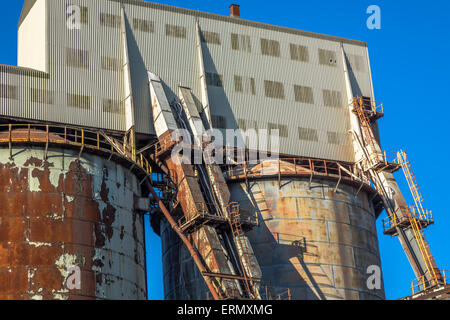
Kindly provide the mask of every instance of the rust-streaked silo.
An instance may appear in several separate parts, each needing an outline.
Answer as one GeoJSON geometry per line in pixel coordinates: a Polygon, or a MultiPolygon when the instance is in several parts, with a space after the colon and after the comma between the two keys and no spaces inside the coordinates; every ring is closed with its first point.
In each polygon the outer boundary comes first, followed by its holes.
{"type": "Polygon", "coordinates": [[[102,157],[84,152],[78,161],[79,150],[60,148],[49,148],[45,159],[45,147],[25,145],[21,147],[14,145],[11,151],[3,146],[0,153],[0,299],[146,299],[146,281],[143,216],[133,209],[134,197],[140,195],[140,188],[136,178],[129,170],[120,164],[102,157]],[[73,266],[78,266],[81,271],[80,289],[69,289],[66,282],[73,266]]]}
{"type": "MultiPolygon", "coordinates": [[[[281,160],[279,164],[271,161],[241,171],[237,170],[225,172],[233,201],[240,203],[241,213],[258,216],[259,226],[247,233],[262,271],[261,290],[264,297],[273,299],[288,294],[291,299],[305,299],[309,300],[322,299],[354,300],[385,299],[383,281],[379,290],[368,289],[367,282],[370,275],[367,271],[369,266],[381,266],[380,256],[376,231],[377,208],[374,208],[371,199],[375,194],[368,184],[354,180],[351,174],[339,176],[345,169],[340,170],[331,163],[323,162],[324,172],[307,171],[304,163],[314,163],[314,160],[308,159],[299,164],[281,160]],[[246,178],[241,174],[247,170],[246,178]]],[[[162,222],[161,233],[163,248],[164,284],[166,299],[204,299],[208,297],[207,289],[200,274],[193,264],[187,251],[167,224],[162,222]]]]}

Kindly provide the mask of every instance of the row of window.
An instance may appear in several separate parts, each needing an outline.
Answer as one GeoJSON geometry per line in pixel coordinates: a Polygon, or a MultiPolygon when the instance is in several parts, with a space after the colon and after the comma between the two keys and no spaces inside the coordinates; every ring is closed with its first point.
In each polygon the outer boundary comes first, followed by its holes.
{"type": "MultiPolygon", "coordinates": [[[[261,38],[260,40],[261,54],[266,56],[281,57],[280,41],[261,38]]],[[[252,53],[252,48],[250,36],[232,33],[231,36],[231,45],[232,49],[252,53]]],[[[305,62],[309,62],[310,58],[309,52],[306,46],[290,43],[289,49],[291,60],[305,62]]],[[[330,50],[318,49],[319,64],[329,66],[337,66],[337,61],[336,52],[330,50]]],[[[106,13],[100,13],[100,24],[105,27],[120,28],[121,22],[120,16],[106,13]]],[[[155,22],[147,20],[134,18],[132,20],[133,29],[143,32],[152,33],[155,31],[155,22]]],[[[186,27],[168,24],[165,24],[165,32],[166,36],[174,37],[183,39],[187,39],[187,31],[186,27]]],[[[201,40],[206,43],[218,45],[221,45],[221,39],[219,33],[207,31],[202,31],[201,40]]],[[[362,56],[349,54],[348,58],[352,68],[358,71],[366,71],[364,60],[362,56]]],[[[81,19],[83,24],[88,24],[88,9],[85,7],[81,7],[81,19]]]]}
{"type": "MultiPolygon", "coordinates": [[[[256,95],[256,84],[254,78],[240,76],[234,75],[234,86],[235,92],[247,93],[252,95],[256,95]]],[[[274,81],[264,80],[264,88],[265,96],[270,98],[285,99],[285,92],[283,83],[274,81]]],[[[314,97],[312,88],[307,86],[293,85],[294,93],[294,101],[303,103],[314,104],[314,97]]],[[[330,107],[343,107],[342,95],[340,91],[328,90],[322,90],[324,105],[330,107]]],[[[215,73],[206,73],[206,81],[209,86],[223,87],[223,76],[215,73]]]]}
{"type": "MultiPolygon", "coordinates": [[[[89,60],[89,52],[85,50],[66,48],[66,66],[77,68],[88,69],[90,65],[89,60]]],[[[235,75],[234,78],[234,88],[236,92],[247,93],[252,95],[256,95],[256,83],[254,78],[235,75]]],[[[266,97],[278,99],[285,99],[285,92],[283,83],[274,81],[264,80],[264,91],[266,97]]],[[[310,104],[314,104],[314,97],[312,88],[306,86],[294,85],[294,100],[297,102],[301,102],[310,104]]],[[[323,98],[325,106],[336,107],[342,107],[342,95],[340,91],[323,90],[323,98]]],[[[107,57],[101,57],[101,65],[102,69],[116,71],[121,69],[121,63],[119,59],[107,57]]],[[[222,87],[224,86],[223,76],[215,73],[206,73],[206,83],[211,86],[222,87]]]]}
{"type": "MultiPolygon", "coordinates": [[[[318,142],[319,140],[318,130],[310,128],[298,127],[298,138],[303,141],[318,142]]],[[[327,142],[331,144],[338,145],[348,145],[348,135],[344,133],[340,133],[332,131],[327,131],[327,142]]],[[[274,130],[278,130],[280,138],[289,138],[288,127],[285,125],[276,123],[272,123],[268,122],[267,127],[269,136],[274,130]]],[[[244,131],[248,129],[253,129],[258,130],[257,121],[250,121],[243,119],[238,119],[237,122],[240,129],[244,131]]],[[[212,116],[213,127],[221,129],[227,129],[227,122],[225,117],[221,116],[212,116]]]]}
{"type": "MultiPolygon", "coordinates": [[[[43,89],[31,88],[30,91],[30,98],[32,102],[50,105],[54,105],[54,92],[43,89]]],[[[88,96],[66,93],[66,100],[67,106],[74,108],[89,110],[91,107],[91,98],[88,96]]],[[[103,99],[102,104],[102,110],[106,112],[118,114],[124,114],[124,106],[123,102],[109,99],[103,99]]],[[[0,84],[0,98],[2,98],[14,100],[18,100],[18,86],[6,85],[0,84]]]]}
{"type": "MultiPolygon", "coordinates": [[[[85,50],[76,49],[70,48],[66,48],[65,61],[66,66],[75,68],[88,69],[90,66],[90,61],[89,52],[85,50]]],[[[108,57],[101,57],[101,65],[102,69],[107,70],[117,71],[121,69],[121,63],[119,59],[108,57]]]]}
{"type": "MultiPolygon", "coordinates": [[[[91,98],[88,96],[72,94],[68,93],[66,97],[67,106],[80,109],[89,110],[91,107],[91,98]]],[[[52,105],[54,104],[54,93],[50,91],[42,89],[31,88],[31,101],[38,103],[52,105]]],[[[102,104],[102,110],[105,112],[117,114],[124,114],[124,104],[120,101],[108,99],[103,99],[102,104]]],[[[300,140],[318,142],[318,137],[317,130],[315,129],[298,127],[298,136],[300,140]]],[[[14,99],[18,100],[18,88],[15,86],[1,84],[0,87],[0,98],[14,99]]],[[[346,145],[346,135],[344,134],[333,132],[327,132],[328,138],[329,144],[346,145]]],[[[286,125],[274,123],[268,123],[269,134],[274,130],[279,130],[280,137],[287,138],[288,136],[288,128],[286,125]]],[[[212,116],[212,119],[214,127],[223,129],[227,128],[226,118],[221,116],[212,116]]],[[[247,130],[247,122],[242,119],[238,119],[238,126],[243,130],[247,130]]],[[[257,129],[257,125],[256,121],[252,121],[249,126],[257,129]]]]}

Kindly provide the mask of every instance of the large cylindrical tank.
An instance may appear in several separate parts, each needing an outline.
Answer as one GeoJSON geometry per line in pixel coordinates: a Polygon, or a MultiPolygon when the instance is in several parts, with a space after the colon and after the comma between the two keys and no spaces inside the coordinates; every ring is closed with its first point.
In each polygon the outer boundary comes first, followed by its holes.
{"type": "MultiPolygon", "coordinates": [[[[287,179],[267,179],[249,180],[248,185],[244,182],[228,182],[232,199],[240,204],[242,214],[250,213],[258,216],[259,226],[247,233],[263,274],[261,291],[264,297],[314,300],[319,299],[385,299],[382,279],[380,279],[380,289],[368,288],[367,279],[373,274],[373,269],[368,270],[368,266],[377,266],[381,271],[381,264],[376,229],[376,215],[367,191],[361,190],[357,186],[327,179],[294,177],[287,179]]],[[[161,229],[165,295],[166,299],[205,299],[208,295],[204,282],[187,251],[167,224],[162,222],[161,229]]]]}
{"type": "Polygon", "coordinates": [[[133,209],[134,196],[140,196],[140,188],[136,178],[127,168],[100,156],[83,152],[78,160],[79,150],[50,148],[45,159],[45,147],[14,147],[11,153],[7,146],[0,149],[0,299],[146,299],[146,279],[143,216],[133,209]],[[81,279],[77,283],[78,268],[81,279]]]}
{"type": "Polygon", "coordinates": [[[259,217],[260,225],[248,233],[254,251],[262,270],[263,281],[273,291],[272,295],[282,294],[289,287],[291,299],[342,299],[349,300],[384,299],[384,291],[382,279],[380,279],[380,289],[368,288],[367,280],[374,272],[368,266],[377,266],[381,271],[381,264],[376,229],[376,219],[375,212],[366,192],[358,192],[358,188],[334,181],[315,179],[311,180],[298,178],[275,180],[266,179],[251,181],[248,190],[245,183],[229,184],[233,200],[240,203],[242,212],[252,212],[259,217]]]}

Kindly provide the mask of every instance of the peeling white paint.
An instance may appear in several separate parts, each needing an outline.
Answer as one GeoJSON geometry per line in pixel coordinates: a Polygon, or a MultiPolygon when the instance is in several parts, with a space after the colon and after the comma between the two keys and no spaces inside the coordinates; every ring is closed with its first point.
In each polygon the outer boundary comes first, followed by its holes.
{"type": "Polygon", "coordinates": [[[35,268],[31,268],[29,269],[28,270],[28,276],[27,274],[28,279],[28,283],[30,283],[30,282],[33,278],[37,269],[35,268]]]}
{"type": "Polygon", "coordinates": [[[41,295],[35,295],[30,298],[33,300],[43,300],[43,296],[41,295]]]}
{"type": "Polygon", "coordinates": [[[49,179],[50,182],[53,187],[57,188],[59,184],[59,179],[61,174],[60,170],[50,170],[49,179]]]}
{"type": "MultiPolygon", "coordinates": [[[[53,299],[56,300],[68,300],[69,298],[70,297],[66,294],[61,293],[61,290],[57,292],[56,290],[52,290],[53,299]]],[[[67,290],[62,290],[62,292],[66,293],[69,291],[67,290]]]]}
{"type": "Polygon", "coordinates": [[[53,244],[46,242],[36,242],[28,241],[27,243],[32,246],[37,247],[47,246],[49,247],[53,244]]]}
{"type": "MultiPolygon", "coordinates": [[[[55,264],[63,277],[64,278],[63,283],[65,284],[69,275],[68,268],[80,264],[80,259],[83,266],[85,263],[85,258],[83,257],[78,258],[76,255],[74,255],[66,253],[66,254],[61,255],[58,259],[55,260],[55,264]]],[[[69,290],[65,289],[60,292],[69,292],[69,290]]]]}
{"type": "Polygon", "coordinates": [[[33,177],[33,170],[29,170],[28,173],[28,182],[29,190],[32,192],[41,192],[40,186],[40,182],[38,178],[37,177],[33,177]]]}
{"type": "Polygon", "coordinates": [[[46,217],[51,218],[51,219],[56,221],[59,220],[63,220],[64,217],[61,214],[57,213],[52,213],[47,215],[46,216],[46,217]]]}
{"type": "Polygon", "coordinates": [[[29,235],[27,234],[25,238],[26,243],[30,245],[31,246],[37,247],[48,246],[48,247],[52,245],[52,243],[46,242],[34,242],[29,240],[29,235]]]}
{"type": "MultiPolygon", "coordinates": [[[[104,176],[108,194],[108,200],[116,210],[113,224],[114,232],[111,239],[106,238],[106,242],[104,248],[95,248],[93,260],[100,259],[104,266],[93,266],[92,270],[97,274],[101,273],[104,280],[101,284],[97,284],[95,289],[99,298],[116,299],[133,298],[145,298],[145,271],[143,265],[145,253],[142,247],[144,236],[143,227],[141,221],[133,221],[133,209],[134,193],[138,193],[138,185],[133,174],[120,165],[97,156],[84,153],[80,163],[82,168],[93,177],[93,193],[99,209],[102,214],[107,205],[102,201],[100,193],[104,176]],[[133,236],[133,225],[136,229],[138,243],[136,249],[136,242],[133,236]],[[135,249],[140,260],[137,265],[134,259],[135,249]],[[103,168],[107,166],[108,174],[107,179],[103,168]],[[121,227],[123,227],[123,235],[121,239],[121,227]]],[[[32,157],[42,160],[45,152],[38,148],[13,148],[14,161],[9,161],[9,152],[0,152],[0,163],[8,163],[19,169],[28,171],[29,192],[41,192],[40,179],[32,177],[32,170],[44,171],[44,167],[33,165],[23,166],[32,157]]],[[[50,177],[50,183],[57,189],[61,175],[65,180],[71,166],[79,154],[70,150],[55,149],[49,151],[48,155],[51,165],[49,169],[50,177]]],[[[51,292],[50,297],[63,300],[68,299],[70,290],[64,287],[69,275],[69,267],[86,265],[85,257],[76,254],[63,254],[55,259],[54,265],[62,275],[64,289],[51,292]]],[[[43,299],[43,288],[37,290],[38,284],[34,278],[37,268],[28,268],[28,287],[34,289],[26,292],[35,299],[43,299]]],[[[53,243],[32,241],[26,236],[27,244],[34,247],[51,247],[53,243]]],[[[46,217],[55,220],[65,219],[61,213],[47,212],[46,217]]],[[[71,203],[76,199],[72,196],[64,195],[66,202],[71,203]]]]}
{"type": "MultiPolygon", "coordinates": [[[[92,261],[98,260],[102,260],[103,255],[102,255],[103,253],[101,249],[95,248],[95,253],[92,259],[92,261]]],[[[98,266],[93,265],[91,269],[96,272],[101,272],[102,270],[102,268],[98,266]]]]}

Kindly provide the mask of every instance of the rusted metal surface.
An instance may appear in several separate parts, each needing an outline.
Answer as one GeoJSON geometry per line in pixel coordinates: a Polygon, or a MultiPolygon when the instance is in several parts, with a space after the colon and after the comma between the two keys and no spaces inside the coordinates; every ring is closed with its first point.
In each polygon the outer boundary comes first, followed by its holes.
{"type": "Polygon", "coordinates": [[[277,180],[260,180],[250,182],[248,190],[244,183],[237,183],[230,186],[233,200],[238,202],[250,212],[255,212],[260,218],[260,226],[247,233],[262,270],[263,281],[277,287],[289,287],[293,299],[384,299],[384,288],[377,290],[368,290],[366,281],[369,276],[366,272],[368,266],[373,265],[381,266],[375,223],[375,213],[366,193],[361,191],[356,197],[357,188],[342,184],[336,189],[336,183],[315,179],[310,183],[308,179],[282,179],[280,188],[277,180]]]}
{"type": "MultiPolygon", "coordinates": [[[[375,223],[376,218],[373,207],[369,200],[367,193],[360,191],[356,196],[357,188],[341,183],[335,192],[336,183],[323,179],[313,179],[310,185],[309,179],[281,179],[281,189],[276,179],[250,181],[248,190],[244,182],[230,184],[231,199],[240,203],[242,209],[259,217],[259,226],[247,233],[262,271],[262,283],[268,284],[273,288],[289,289],[292,299],[384,299],[384,287],[381,281],[381,290],[368,290],[367,285],[367,267],[371,265],[381,266],[375,223]]],[[[204,299],[207,292],[200,274],[192,265],[192,261],[184,248],[164,221],[161,226],[161,233],[163,248],[164,282],[166,299],[204,299]]]]}
{"type": "Polygon", "coordinates": [[[13,147],[11,160],[9,149],[0,149],[0,299],[146,299],[146,287],[143,218],[133,207],[133,198],[141,194],[135,176],[120,165],[97,156],[84,153],[78,162],[78,152],[59,148],[50,148],[44,161],[44,148],[13,147]],[[66,282],[71,268],[75,266],[81,269],[80,289],[70,289],[66,282]]]}

